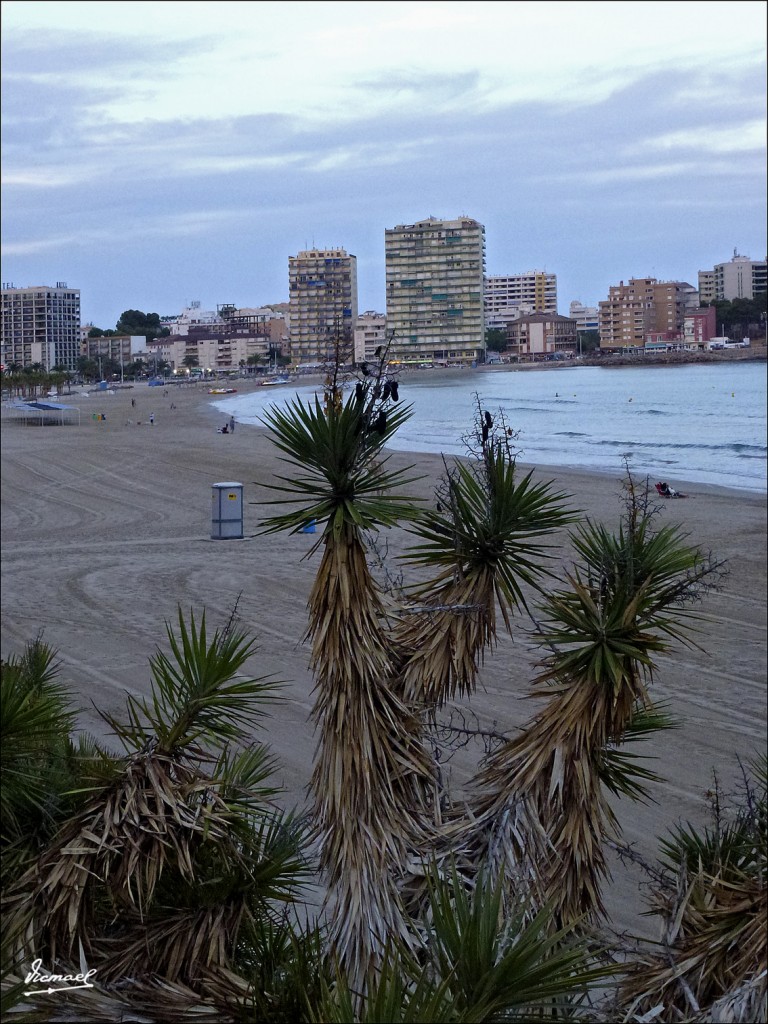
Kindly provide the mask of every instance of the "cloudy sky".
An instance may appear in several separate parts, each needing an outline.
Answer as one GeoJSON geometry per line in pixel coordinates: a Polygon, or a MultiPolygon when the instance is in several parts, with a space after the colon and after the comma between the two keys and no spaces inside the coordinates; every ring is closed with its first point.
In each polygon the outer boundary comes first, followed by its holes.
{"type": "Polygon", "coordinates": [[[4,2],[2,6],[2,280],[20,286],[65,282],[80,289],[83,319],[110,328],[126,307],[173,315],[194,299],[208,309],[229,301],[241,306],[288,300],[288,257],[305,248],[342,246],[358,257],[359,308],[384,311],[384,228],[430,217],[472,216],[485,224],[489,275],[541,269],[557,275],[560,313],[575,299],[595,305],[619,279],[645,275],[696,282],[697,272],[740,253],[759,260],[766,257],[766,4],[760,2],[316,2],[4,2]]]}

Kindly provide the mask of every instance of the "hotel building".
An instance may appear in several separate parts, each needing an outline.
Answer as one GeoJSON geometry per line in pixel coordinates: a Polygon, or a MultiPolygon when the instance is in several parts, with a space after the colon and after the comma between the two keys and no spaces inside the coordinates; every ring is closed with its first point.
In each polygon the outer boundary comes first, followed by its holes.
{"type": "Polygon", "coordinates": [[[16,365],[27,367],[38,364],[48,371],[58,366],[74,372],[80,352],[80,291],[67,286],[66,282],[57,282],[56,286],[42,285],[19,289],[8,283],[2,286],[2,332],[0,336],[0,362],[5,366],[16,365]]]}
{"type": "Polygon", "coordinates": [[[291,359],[294,365],[330,364],[338,356],[343,364],[352,361],[353,332],[358,313],[357,282],[357,262],[355,256],[347,253],[342,247],[336,249],[303,251],[289,258],[290,315],[289,320],[291,359]]]}
{"type": "Polygon", "coordinates": [[[385,231],[386,298],[387,333],[390,338],[390,359],[398,362],[468,364],[484,358],[484,301],[485,229],[479,222],[468,217],[442,221],[431,217],[414,224],[400,225],[385,231]]]}

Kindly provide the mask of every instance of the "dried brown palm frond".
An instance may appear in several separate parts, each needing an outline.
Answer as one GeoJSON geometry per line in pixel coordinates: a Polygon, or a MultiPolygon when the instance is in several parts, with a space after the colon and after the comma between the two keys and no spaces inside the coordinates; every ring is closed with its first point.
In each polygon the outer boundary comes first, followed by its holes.
{"type": "Polygon", "coordinates": [[[753,765],[758,781],[747,780],[746,793],[729,821],[716,805],[714,827],[698,830],[690,826],[678,826],[661,846],[666,873],[659,874],[651,891],[651,912],[660,919],[663,934],[657,946],[642,950],[631,965],[617,995],[627,1013],[644,1013],[651,1006],[662,1005],[662,1019],[765,1021],[768,953],[768,834],[766,830],[766,767],[764,758],[753,765]]]}
{"type": "Polygon", "coordinates": [[[7,911],[12,914],[32,904],[35,910],[37,942],[49,949],[53,957],[70,955],[76,940],[83,939],[88,953],[100,910],[97,892],[105,887],[115,907],[130,908],[140,917],[147,912],[163,872],[172,864],[187,881],[194,879],[194,855],[204,837],[215,843],[223,841],[229,831],[229,810],[210,790],[210,779],[200,779],[190,767],[165,756],[150,752],[128,759],[122,775],[108,791],[97,793],[55,838],[9,896],[7,911]]]}
{"type": "MultiPolygon", "coordinates": [[[[5,1010],[3,1021],[20,1021],[24,1024],[199,1024],[229,1024],[242,1019],[239,1002],[247,992],[247,985],[240,977],[225,973],[206,978],[206,990],[216,992],[215,996],[202,996],[199,991],[180,983],[172,983],[158,976],[150,980],[130,977],[130,972],[125,972],[123,985],[106,987],[94,976],[91,988],[64,994],[42,995],[23,998],[5,1010]]],[[[8,976],[5,985],[15,984],[26,989],[23,976],[8,976]]],[[[81,967],[64,963],[59,973],[77,973],[81,967]]]]}
{"type": "Polygon", "coordinates": [[[702,872],[689,883],[678,899],[664,902],[657,910],[664,914],[665,932],[657,950],[641,954],[632,965],[620,993],[621,1002],[632,1013],[642,1013],[654,1005],[663,1004],[662,1020],[682,1019],[703,1020],[714,1003],[727,1002],[735,1010],[742,998],[747,997],[742,1009],[749,1009],[750,1016],[731,1018],[749,1023],[763,1019],[750,1015],[754,1006],[764,1005],[768,988],[766,983],[768,900],[765,880],[747,879],[740,886],[707,876],[702,872]]]}

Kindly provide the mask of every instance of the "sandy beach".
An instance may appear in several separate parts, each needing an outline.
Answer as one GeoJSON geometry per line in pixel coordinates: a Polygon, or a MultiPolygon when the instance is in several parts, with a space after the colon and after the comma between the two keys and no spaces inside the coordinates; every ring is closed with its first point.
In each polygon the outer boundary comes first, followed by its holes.
{"type": "MultiPolygon", "coordinates": [[[[285,680],[284,703],[274,709],[259,737],[268,741],[279,761],[287,806],[304,801],[315,742],[309,716],[313,701],[305,644],[306,601],[319,558],[304,559],[317,536],[260,536],[258,523],[270,511],[257,503],[274,497],[265,486],[279,469],[275,450],[265,431],[241,425],[228,437],[217,432],[225,417],[212,407],[207,389],[137,387],[111,395],[63,399],[81,407],[80,425],[39,427],[2,420],[2,657],[18,651],[39,633],[59,652],[61,679],[78,697],[81,726],[104,738],[105,730],[95,708],[119,713],[126,694],[148,691],[150,654],[165,643],[165,621],[174,621],[178,610],[206,613],[209,626],[223,625],[236,605],[241,624],[256,636],[260,649],[249,665],[250,672],[285,680]],[[211,540],[212,484],[239,481],[244,486],[244,538],[235,540],[211,540]]],[[[668,781],[653,787],[655,805],[618,805],[625,838],[647,856],[657,849],[656,837],[680,819],[703,822],[714,769],[727,790],[738,782],[737,755],[746,759],[766,746],[766,496],[678,481],[690,499],[666,503],[662,520],[683,523],[692,541],[727,562],[729,573],[721,592],[705,597],[699,649],[685,649],[662,659],[653,694],[679,719],[680,729],[657,736],[641,752],[656,755],[655,769],[668,781]]],[[[522,724],[534,708],[524,697],[535,658],[522,627],[488,658],[482,672],[483,689],[472,704],[482,723],[509,732],[522,724]]],[[[612,526],[618,521],[621,477],[548,469],[536,474],[571,495],[571,505],[612,526]]],[[[615,925],[654,934],[653,924],[639,917],[638,876],[618,868],[608,901],[615,925]]],[[[411,491],[428,498],[442,468],[440,456],[394,453],[394,465],[414,465],[423,478],[411,491]]],[[[478,750],[467,750],[453,760],[458,781],[469,770],[478,750]]],[[[407,538],[398,530],[386,534],[391,558],[402,550],[407,538]]]]}

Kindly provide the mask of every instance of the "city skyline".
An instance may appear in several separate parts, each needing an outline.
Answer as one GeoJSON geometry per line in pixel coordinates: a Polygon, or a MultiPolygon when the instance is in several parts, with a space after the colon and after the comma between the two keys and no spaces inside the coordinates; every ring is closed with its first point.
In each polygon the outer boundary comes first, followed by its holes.
{"type": "Polygon", "coordinates": [[[728,260],[734,252],[765,260],[765,24],[763,3],[526,3],[371,3],[366,5],[285,3],[186,3],[129,3],[98,5],[98,29],[93,29],[95,3],[5,2],[3,8],[3,280],[19,287],[64,281],[81,292],[83,319],[109,328],[126,307],[173,315],[193,300],[249,306],[288,300],[288,259],[304,249],[341,247],[357,257],[359,310],[385,310],[385,230],[427,218],[473,217],[485,226],[488,275],[520,274],[535,269],[557,275],[560,312],[574,299],[594,307],[619,280],[645,276],[696,283],[697,272],[728,260]]]}

